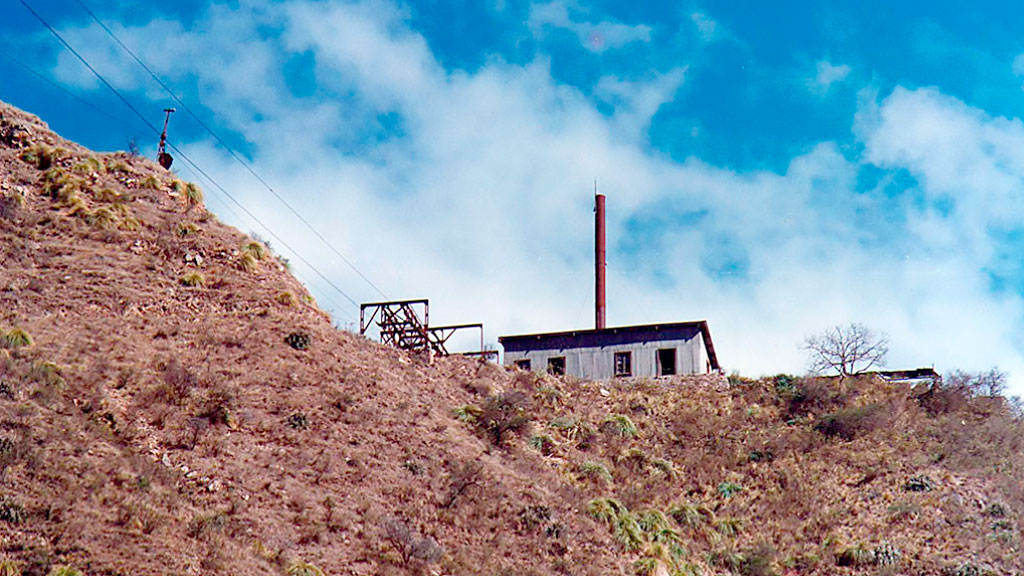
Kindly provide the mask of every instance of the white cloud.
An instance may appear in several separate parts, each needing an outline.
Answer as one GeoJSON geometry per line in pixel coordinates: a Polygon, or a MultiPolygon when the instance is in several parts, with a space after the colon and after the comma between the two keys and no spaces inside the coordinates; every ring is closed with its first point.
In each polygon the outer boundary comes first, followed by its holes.
{"type": "Polygon", "coordinates": [[[696,11],[690,14],[690,18],[704,42],[709,43],[714,41],[720,38],[722,33],[719,23],[703,12],[696,11]]]}
{"type": "MultiPolygon", "coordinates": [[[[995,241],[987,231],[1021,222],[1024,132],[1019,121],[991,117],[935,90],[896,90],[882,101],[864,92],[854,131],[864,147],[863,159],[850,159],[828,141],[793,159],[785,171],[740,173],[692,159],[681,163],[651,149],[643,128],[684,81],[683,68],[636,84],[609,76],[599,82],[595,95],[616,109],[610,117],[598,113],[591,98],[554,80],[544,56],[522,66],[493,59],[473,73],[447,71],[395,6],[382,0],[342,5],[297,1],[234,10],[219,5],[179,38],[150,42],[165,22],[124,29],[124,35],[173,80],[199,79],[196,95],[233,129],[244,130],[261,173],[391,297],[429,297],[437,322],[485,321],[490,342],[499,334],[587,327],[590,323],[593,177],[608,196],[610,255],[609,319],[613,325],[708,318],[723,365],[749,374],[802,370],[801,339],[830,324],[859,321],[891,335],[893,366],[983,369],[995,363],[1013,372],[1016,392],[1024,392],[1020,296],[991,293],[985,268],[995,260],[995,241]],[[860,160],[915,175],[920,189],[903,195],[856,188],[860,160]],[[280,72],[283,59],[307,49],[316,57],[317,100],[291,97],[280,72]],[[374,135],[378,114],[391,114],[401,126],[400,136],[374,135]],[[266,38],[268,26],[281,32],[266,38]]],[[[189,144],[187,152],[358,301],[380,297],[309,234],[222,151],[206,140],[189,144]]],[[[294,264],[324,304],[336,304],[340,321],[352,320],[355,311],[298,262],[294,264]]],[[[571,19],[564,4],[537,6],[534,21],[539,26],[588,27],[571,19]]],[[[255,225],[218,208],[219,192],[207,190],[212,208],[247,231],[255,225]]],[[[643,34],[627,26],[618,42],[636,41],[643,34]]],[[[830,83],[841,81],[841,70],[831,70],[830,83]]],[[[120,82],[143,82],[132,74],[120,82]]]]}
{"type": "Polygon", "coordinates": [[[532,6],[528,23],[535,36],[542,37],[548,28],[563,29],[573,32],[586,49],[599,53],[607,50],[620,48],[634,42],[646,42],[650,41],[651,27],[644,25],[632,26],[620,23],[608,21],[594,22],[580,21],[573,18],[566,3],[556,0],[545,4],[536,4],[532,6]]]}
{"type": "Polygon", "coordinates": [[[635,141],[643,137],[653,117],[664,104],[672,101],[675,94],[684,82],[686,68],[677,68],[663,74],[658,74],[650,80],[641,82],[624,80],[611,76],[602,77],[595,88],[594,93],[596,97],[612,105],[615,109],[614,118],[616,125],[616,133],[626,134],[630,140],[635,141]]]}
{"type": "Polygon", "coordinates": [[[816,96],[824,96],[831,90],[834,84],[844,82],[852,71],[851,66],[845,65],[834,65],[826,60],[822,60],[816,63],[816,74],[807,80],[806,84],[809,91],[816,96]]]}

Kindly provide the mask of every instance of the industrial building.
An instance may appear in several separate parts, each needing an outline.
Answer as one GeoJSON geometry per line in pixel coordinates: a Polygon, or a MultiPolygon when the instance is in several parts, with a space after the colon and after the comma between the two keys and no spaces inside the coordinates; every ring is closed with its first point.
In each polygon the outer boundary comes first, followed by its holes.
{"type": "Polygon", "coordinates": [[[606,256],[605,239],[605,196],[597,193],[595,185],[595,329],[498,337],[504,351],[504,364],[529,371],[544,371],[556,375],[569,375],[588,380],[606,380],[618,377],[649,377],[702,374],[720,370],[707,321],[682,322],[607,328],[605,293],[606,256]]]}
{"type": "Polygon", "coordinates": [[[618,377],[651,377],[710,373],[720,369],[708,326],[706,321],[630,326],[566,332],[509,336],[498,338],[504,349],[504,363],[529,371],[544,371],[557,375],[569,375],[588,380],[606,380],[618,377]]]}

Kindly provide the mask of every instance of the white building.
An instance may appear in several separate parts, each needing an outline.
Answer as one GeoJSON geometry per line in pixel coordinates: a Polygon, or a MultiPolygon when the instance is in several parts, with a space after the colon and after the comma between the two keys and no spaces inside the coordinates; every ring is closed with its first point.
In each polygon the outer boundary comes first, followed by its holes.
{"type": "Polygon", "coordinates": [[[566,374],[589,380],[607,380],[616,377],[648,377],[701,374],[720,370],[707,321],[632,326],[565,332],[506,336],[498,338],[504,349],[504,364],[510,366],[514,365],[529,371],[544,371],[558,375],[566,374]]]}

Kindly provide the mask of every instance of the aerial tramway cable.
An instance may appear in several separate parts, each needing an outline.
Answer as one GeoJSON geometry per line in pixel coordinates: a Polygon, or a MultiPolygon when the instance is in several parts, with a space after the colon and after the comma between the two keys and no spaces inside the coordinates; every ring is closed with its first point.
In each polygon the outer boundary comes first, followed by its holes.
{"type": "MultiPolygon", "coordinates": [[[[355,307],[359,308],[359,304],[344,291],[322,273],[299,252],[293,248],[257,217],[222,186],[193,161],[180,149],[171,142],[165,143],[197,172],[207,179],[211,183],[285,248],[355,307]]],[[[67,49],[105,86],[148,127],[156,134],[160,134],[159,130],[111,84],[40,15],[24,0],[19,0],[22,5],[42,24],[46,27],[57,40],[67,49]]]]}
{"type": "Polygon", "coordinates": [[[387,300],[385,293],[374,283],[345,256],[262,177],[257,173],[253,167],[240,156],[211,128],[147,65],[108,27],[80,0],[75,0],[78,5],[125,51],[134,59],[137,64],[141,67],[204,129],[239,163],[255,178],[321,241],[338,257],[362,279],[379,294],[387,300]]]}

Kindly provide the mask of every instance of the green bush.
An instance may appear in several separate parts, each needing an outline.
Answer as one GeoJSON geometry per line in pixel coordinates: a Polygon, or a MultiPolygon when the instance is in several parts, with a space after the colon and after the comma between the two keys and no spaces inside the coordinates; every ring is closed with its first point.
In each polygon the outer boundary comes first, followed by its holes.
{"type": "Polygon", "coordinates": [[[629,550],[639,550],[645,542],[645,535],[637,516],[629,511],[621,502],[612,498],[597,498],[589,502],[587,506],[587,513],[596,519],[608,525],[614,537],[618,540],[629,550]]]}

